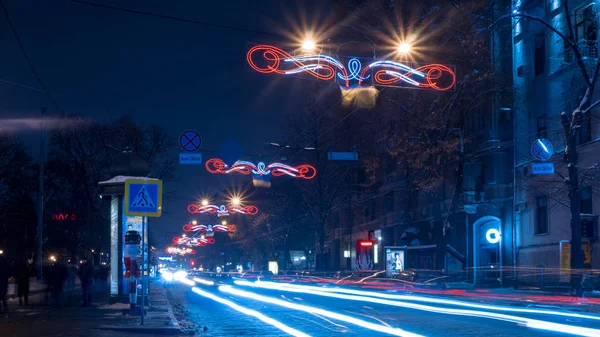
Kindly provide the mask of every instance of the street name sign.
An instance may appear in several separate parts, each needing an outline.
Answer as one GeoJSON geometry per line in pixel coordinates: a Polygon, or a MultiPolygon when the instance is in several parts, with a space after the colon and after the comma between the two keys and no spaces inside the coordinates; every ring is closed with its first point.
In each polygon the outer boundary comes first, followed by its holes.
{"type": "Polygon", "coordinates": [[[532,163],[532,174],[537,175],[554,174],[555,172],[553,163],[532,163]]]}
{"type": "Polygon", "coordinates": [[[358,152],[328,152],[328,160],[350,161],[357,161],[358,159],[358,152]]]}
{"type": "Polygon", "coordinates": [[[179,159],[179,163],[183,165],[202,165],[202,154],[200,153],[180,153],[179,159]]]}

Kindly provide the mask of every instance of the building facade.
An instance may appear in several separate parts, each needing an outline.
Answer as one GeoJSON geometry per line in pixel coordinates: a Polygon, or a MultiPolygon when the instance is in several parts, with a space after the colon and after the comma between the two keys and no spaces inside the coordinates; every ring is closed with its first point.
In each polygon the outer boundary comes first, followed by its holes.
{"type": "MultiPolygon", "coordinates": [[[[575,1],[570,3],[568,19],[562,2],[557,0],[516,2],[512,13],[525,13],[542,18],[557,31],[569,37],[571,33],[567,26],[571,21],[573,40],[576,44],[577,53],[570,48],[569,43],[549,27],[526,19],[513,18],[513,67],[515,95],[515,183],[515,218],[518,230],[516,237],[517,248],[516,253],[517,264],[524,271],[518,274],[521,282],[536,282],[540,275],[526,271],[528,267],[542,267],[548,270],[546,277],[548,282],[567,282],[569,278],[561,277],[559,268],[568,268],[564,261],[561,266],[561,257],[568,262],[568,252],[561,252],[561,242],[571,242],[571,237],[569,193],[565,181],[568,174],[564,158],[566,140],[561,119],[561,112],[570,115],[578,107],[587,88],[582,69],[592,76],[598,61],[598,51],[597,30],[599,5],[597,1],[575,1]],[[553,147],[552,157],[544,161],[536,157],[534,143],[539,139],[547,139],[553,147]],[[540,163],[554,167],[554,174],[539,174],[540,163]]],[[[577,137],[578,164],[580,187],[579,194],[582,219],[582,237],[585,243],[584,266],[596,268],[600,267],[600,253],[597,239],[597,215],[600,208],[598,170],[597,164],[600,160],[600,128],[597,122],[598,110],[593,108],[589,117],[583,117],[578,128],[577,137]]],[[[598,95],[594,93],[592,102],[598,99],[598,95]]]]}
{"type": "MultiPolygon", "coordinates": [[[[597,28],[600,5],[597,1],[581,1],[570,3],[570,17],[579,57],[554,30],[568,35],[567,21],[561,0],[541,0],[537,1],[496,1],[489,22],[505,17],[491,29],[490,50],[496,88],[486,108],[466,116],[460,131],[465,140],[462,150],[461,163],[455,172],[448,172],[446,180],[435,198],[413,187],[403,175],[401,167],[386,172],[386,159],[382,158],[377,180],[368,184],[358,182],[350,207],[340,209],[329,227],[328,245],[331,269],[361,269],[363,249],[357,244],[363,240],[372,240],[372,260],[367,266],[378,271],[386,268],[386,247],[403,247],[404,268],[435,269],[448,272],[462,271],[466,279],[474,283],[503,285],[562,282],[560,267],[566,268],[563,246],[571,240],[569,197],[565,179],[568,175],[564,160],[565,138],[561,117],[563,110],[570,115],[578,105],[587,87],[582,75],[582,66],[586,68],[591,78],[598,60],[597,28]],[[553,145],[552,157],[544,161],[537,159],[532,152],[532,144],[543,138],[553,145]],[[553,167],[555,174],[539,174],[539,163],[544,167],[553,167]],[[518,15],[523,13],[544,19],[548,25],[518,15]],[[511,10],[514,17],[506,19],[511,10]]],[[[600,128],[597,108],[581,120],[577,138],[579,156],[580,188],[579,192],[582,221],[582,234],[585,268],[600,268],[600,244],[598,240],[598,214],[600,207],[600,128]]]]}

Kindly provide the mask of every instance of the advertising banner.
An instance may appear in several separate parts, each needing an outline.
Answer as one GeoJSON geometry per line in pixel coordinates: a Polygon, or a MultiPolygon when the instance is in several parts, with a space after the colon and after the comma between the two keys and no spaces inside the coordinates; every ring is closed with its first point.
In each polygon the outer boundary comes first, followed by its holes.
{"type": "Polygon", "coordinates": [[[570,282],[571,257],[571,245],[569,241],[565,240],[560,242],[560,282],[570,282]]]}
{"type": "Polygon", "coordinates": [[[387,277],[394,277],[404,270],[405,262],[405,252],[404,248],[400,247],[385,247],[386,274],[387,277]]]}

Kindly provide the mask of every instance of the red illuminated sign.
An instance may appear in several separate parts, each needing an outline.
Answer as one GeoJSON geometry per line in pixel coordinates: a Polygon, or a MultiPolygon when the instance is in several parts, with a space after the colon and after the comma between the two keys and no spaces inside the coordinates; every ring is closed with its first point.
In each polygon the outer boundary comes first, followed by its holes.
{"type": "Polygon", "coordinates": [[[76,221],[76,215],[71,213],[67,213],[61,214],[63,213],[59,213],[55,214],[52,214],[52,220],[57,221],[76,221]]]}
{"type": "Polygon", "coordinates": [[[362,241],[364,242],[360,242],[360,246],[373,246],[373,242],[369,241],[362,241]]]}

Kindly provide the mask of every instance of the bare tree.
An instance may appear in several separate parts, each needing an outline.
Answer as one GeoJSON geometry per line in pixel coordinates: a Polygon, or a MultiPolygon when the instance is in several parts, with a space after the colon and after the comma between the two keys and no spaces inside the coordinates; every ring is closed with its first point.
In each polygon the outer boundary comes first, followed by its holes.
{"type": "MultiPolygon", "coordinates": [[[[404,181],[402,188],[405,220],[409,223],[418,221],[416,214],[417,208],[431,206],[434,226],[432,240],[442,240],[449,228],[448,217],[462,208],[463,162],[474,156],[465,152],[471,140],[468,136],[475,133],[469,121],[488,118],[494,99],[499,96],[512,94],[511,83],[499,81],[495,73],[495,60],[491,58],[490,37],[486,29],[491,22],[491,4],[479,1],[424,1],[417,4],[410,1],[374,1],[358,4],[351,1],[339,1],[346,4],[349,19],[343,23],[353,29],[355,35],[369,35],[370,41],[379,46],[393,46],[402,40],[413,41],[414,52],[408,57],[398,57],[399,62],[432,63],[442,63],[454,68],[457,80],[454,90],[439,92],[431,90],[412,90],[392,88],[381,88],[376,106],[363,121],[365,143],[361,153],[368,183],[379,183],[383,181],[404,181]],[[390,27],[396,27],[398,33],[390,31],[390,27]],[[427,205],[419,204],[418,199],[424,200],[427,205]]],[[[439,241],[437,246],[446,247],[439,241]]]]}
{"type": "Polygon", "coordinates": [[[52,191],[56,192],[53,206],[58,209],[68,208],[80,214],[77,228],[69,228],[69,232],[72,236],[68,240],[75,240],[85,245],[94,240],[101,239],[103,232],[101,223],[106,215],[100,212],[101,201],[98,197],[98,182],[109,177],[110,166],[115,155],[119,153],[115,148],[124,150],[128,148],[137,153],[148,162],[152,170],[151,174],[161,178],[170,176],[173,167],[165,159],[171,142],[162,128],[153,126],[147,129],[142,128],[127,118],[123,118],[112,123],[104,124],[89,122],[85,128],[72,128],[55,130],[52,134],[48,163],[48,173],[47,178],[54,187],[52,191]]]}
{"type": "Polygon", "coordinates": [[[32,158],[28,154],[24,146],[15,140],[4,136],[0,136],[0,239],[0,243],[5,247],[10,247],[22,254],[31,252],[35,241],[34,195],[31,191],[35,191],[35,181],[36,173],[32,158]]]}
{"type": "MultiPolygon", "coordinates": [[[[575,28],[572,17],[573,13],[568,0],[562,0],[556,11],[562,13],[564,21],[557,21],[564,27],[558,27],[553,23],[540,16],[532,15],[518,9],[504,15],[494,22],[490,28],[502,21],[512,19],[537,23],[557,37],[558,41],[562,41],[566,53],[572,58],[578,69],[578,77],[577,84],[571,88],[571,97],[577,97],[577,102],[572,109],[563,111],[560,116],[560,123],[562,127],[562,138],[564,142],[564,152],[556,171],[561,186],[554,184],[539,190],[544,191],[560,204],[570,209],[571,243],[573,247],[571,255],[571,268],[578,269],[583,268],[583,251],[576,247],[581,247],[582,237],[580,198],[581,187],[588,184],[597,182],[597,163],[591,167],[580,167],[578,147],[580,135],[588,130],[592,120],[594,108],[600,104],[600,100],[595,101],[595,90],[599,79],[600,67],[600,57],[590,65],[582,53],[582,47],[575,35],[575,28]]],[[[534,181],[526,182],[533,188],[540,188],[539,184],[534,181]]],[[[578,277],[573,277],[572,282],[578,288],[578,277]]],[[[596,192],[599,187],[593,187],[596,192]]]]}

